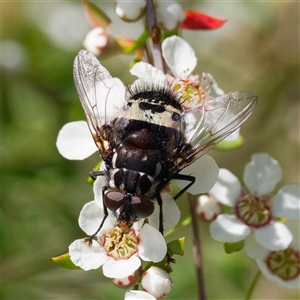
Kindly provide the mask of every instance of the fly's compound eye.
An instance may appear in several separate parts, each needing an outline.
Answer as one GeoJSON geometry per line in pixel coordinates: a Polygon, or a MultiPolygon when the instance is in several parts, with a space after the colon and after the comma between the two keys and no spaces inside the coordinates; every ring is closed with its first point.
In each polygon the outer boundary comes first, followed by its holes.
{"type": "Polygon", "coordinates": [[[153,213],[154,209],[154,204],[148,197],[141,195],[137,196],[133,196],[131,203],[131,208],[138,218],[145,218],[149,216],[153,213]]]}
{"type": "Polygon", "coordinates": [[[112,211],[116,211],[119,208],[124,204],[124,194],[121,192],[115,191],[111,191],[104,194],[104,202],[108,209],[112,211]]]}

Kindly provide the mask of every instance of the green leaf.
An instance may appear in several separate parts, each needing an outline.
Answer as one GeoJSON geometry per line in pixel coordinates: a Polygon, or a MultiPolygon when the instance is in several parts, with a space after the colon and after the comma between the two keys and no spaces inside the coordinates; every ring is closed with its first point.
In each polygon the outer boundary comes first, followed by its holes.
{"type": "Polygon", "coordinates": [[[62,267],[69,269],[81,269],[81,268],[77,266],[70,260],[70,256],[69,253],[67,253],[56,257],[52,257],[52,260],[56,263],[62,267]]]}
{"type": "Polygon", "coordinates": [[[186,214],[182,216],[181,217],[177,225],[166,233],[164,236],[167,236],[178,230],[179,228],[189,225],[191,222],[191,216],[188,214],[186,214]]]}
{"type": "Polygon", "coordinates": [[[243,137],[240,134],[239,136],[236,140],[230,141],[224,141],[226,140],[221,141],[219,144],[218,143],[214,149],[224,151],[236,150],[237,149],[244,145],[245,141],[243,137]]]}
{"type": "Polygon", "coordinates": [[[233,243],[225,243],[224,245],[224,249],[227,254],[229,254],[240,251],[240,249],[241,251],[244,245],[244,240],[241,241],[233,243]]]}
{"type": "Polygon", "coordinates": [[[168,273],[171,273],[173,271],[170,265],[167,264],[167,260],[165,257],[162,261],[155,263],[154,262],[150,262],[146,265],[144,269],[145,271],[151,267],[152,266],[154,266],[160,268],[164,270],[168,273]]]}
{"type": "Polygon", "coordinates": [[[175,240],[172,241],[167,244],[168,252],[171,255],[178,255],[182,256],[184,255],[185,247],[185,237],[182,237],[182,238],[175,240]]]}
{"type": "Polygon", "coordinates": [[[125,48],[123,48],[123,52],[127,54],[135,51],[144,46],[149,35],[149,31],[147,28],[138,38],[133,44],[125,48]]]}
{"type": "MultiPolygon", "coordinates": [[[[93,168],[94,173],[95,171],[99,171],[100,169],[100,165],[101,167],[102,160],[96,165],[97,166],[93,168]]],[[[94,179],[89,176],[87,179],[87,183],[92,185],[94,183],[94,179]]]]}
{"type": "Polygon", "coordinates": [[[93,28],[94,27],[101,27],[104,29],[108,28],[107,27],[111,22],[110,18],[99,8],[93,4],[86,0],[83,0],[83,9],[85,16],[93,28]]]}

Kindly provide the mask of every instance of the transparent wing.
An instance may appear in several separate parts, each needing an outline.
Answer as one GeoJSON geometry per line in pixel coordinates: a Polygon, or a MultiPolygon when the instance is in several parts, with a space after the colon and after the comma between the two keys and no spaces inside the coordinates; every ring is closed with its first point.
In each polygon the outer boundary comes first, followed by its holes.
{"type": "Polygon", "coordinates": [[[107,144],[105,142],[108,138],[103,129],[114,117],[119,110],[123,108],[126,103],[125,98],[125,87],[119,79],[113,78],[110,74],[100,63],[94,55],[84,50],[81,50],[76,57],[74,62],[73,73],[74,81],[77,93],[86,117],[88,125],[97,146],[102,154],[106,150],[107,144]]]}
{"type": "Polygon", "coordinates": [[[237,129],[249,118],[256,106],[258,99],[257,92],[250,90],[248,91],[240,91],[227,94],[208,101],[206,103],[196,110],[187,111],[184,116],[184,120],[186,126],[184,135],[186,143],[192,146],[188,149],[183,153],[182,158],[178,163],[177,167],[179,171],[203,155],[221,141],[237,129]]]}

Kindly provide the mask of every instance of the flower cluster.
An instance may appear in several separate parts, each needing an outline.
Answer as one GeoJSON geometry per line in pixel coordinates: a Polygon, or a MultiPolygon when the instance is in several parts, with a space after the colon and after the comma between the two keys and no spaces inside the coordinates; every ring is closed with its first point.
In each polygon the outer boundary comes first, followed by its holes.
{"type": "MultiPolygon", "coordinates": [[[[219,213],[215,220],[210,223],[210,235],[215,239],[227,243],[232,243],[244,241],[244,250],[249,256],[257,261],[258,265],[266,277],[286,287],[291,288],[299,287],[300,262],[299,241],[300,197],[300,186],[297,184],[285,185],[273,196],[272,192],[282,177],[282,170],[278,162],[267,154],[261,153],[252,155],[252,161],[245,166],[244,177],[245,188],[243,188],[239,180],[229,171],[225,169],[220,169],[217,182],[209,192],[209,197],[216,206],[222,204],[232,208],[232,214],[223,214],[219,213]]],[[[201,205],[207,203],[202,199],[200,205],[206,214],[211,215],[205,205],[201,205]]]]}

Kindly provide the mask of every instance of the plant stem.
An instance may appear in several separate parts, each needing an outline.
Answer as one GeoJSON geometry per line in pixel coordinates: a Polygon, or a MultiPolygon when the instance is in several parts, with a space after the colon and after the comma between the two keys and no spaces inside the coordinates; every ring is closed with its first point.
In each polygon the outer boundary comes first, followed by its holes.
{"type": "Polygon", "coordinates": [[[189,202],[190,212],[192,220],[193,240],[194,245],[193,246],[193,250],[195,263],[196,267],[198,292],[199,297],[197,298],[200,300],[206,300],[205,286],[204,284],[203,267],[201,254],[200,241],[200,237],[197,219],[196,208],[196,200],[194,195],[188,194],[188,198],[189,202]]]}
{"type": "Polygon", "coordinates": [[[251,297],[254,289],[259,278],[261,274],[260,270],[259,269],[252,281],[249,287],[245,297],[245,300],[250,300],[251,297]]]}
{"type": "Polygon", "coordinates": [[[157,26],[156,18],[156,14],[154,5],[153,0],[146,0],[147,2],[147,9],[146,7],[147,13],[147,19],[151,35],[153,45],[152,46],[152,53],[154,66],[164,72],[163,60],[162,57],[160,41],[161,37],[160,29],[157,26]]]}

